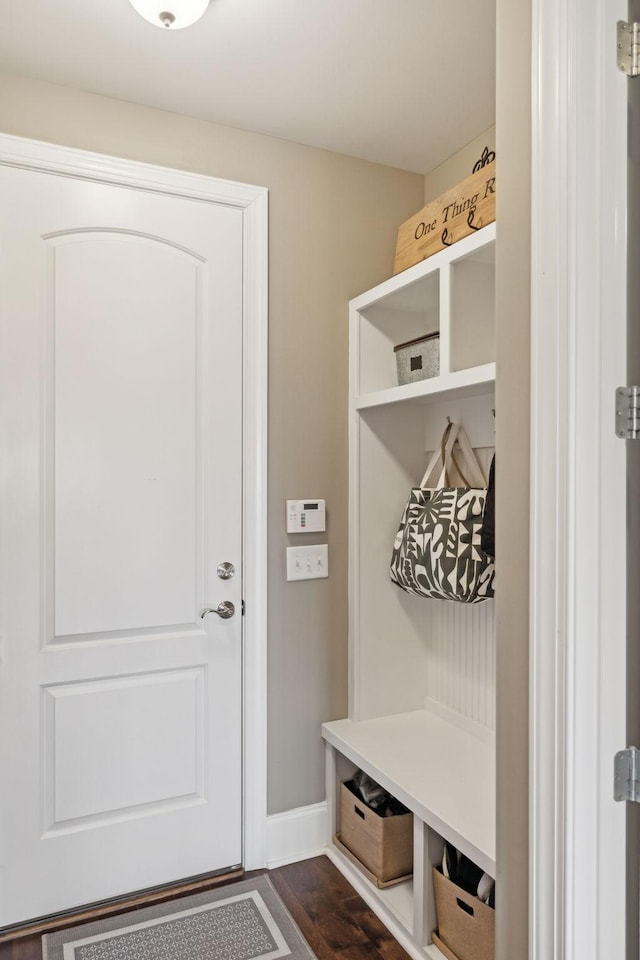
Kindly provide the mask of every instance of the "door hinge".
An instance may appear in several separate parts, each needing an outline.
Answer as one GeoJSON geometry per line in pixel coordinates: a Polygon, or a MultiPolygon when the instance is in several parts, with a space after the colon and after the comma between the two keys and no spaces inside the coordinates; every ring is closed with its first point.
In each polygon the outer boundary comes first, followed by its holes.
{"type": "Polygon", "coordinates": [[[245,603],[244,598],[241,602],[241,615],[244,616],[245,614],[245,603]]]}
{"type": "Polygon", "coordinates": [[[618,387],[616,391],[615,414],[615,432],[620,439],[634,440],[640,438],[640,387],[636,386],[630,387],[618,387]]]}
{"type": "Polygon", "coordinates": [[[617,67],[629,77],[636,77],[640,72],[640,23],[636,22],[628,23],[624,21],[618,21],[617,26],[617,67]]]}
{"type": "Polygon", "coordinates": [[[614,762],[614,801],[621,801],[640,802],[640,752],[636,747],[632,746],[615,754],[614,762]]]}

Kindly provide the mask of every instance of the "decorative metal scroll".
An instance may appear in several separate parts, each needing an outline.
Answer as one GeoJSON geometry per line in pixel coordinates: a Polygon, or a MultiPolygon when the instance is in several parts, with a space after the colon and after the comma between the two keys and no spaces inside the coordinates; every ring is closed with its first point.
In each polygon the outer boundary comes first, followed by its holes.
{"type": "Polygon", "coordinates": [[[472,173],[478,172],[488,164],[494,161],[496,156],[495,151],[490,151],[486,145],[481,156],[473,167],[472,173]]]}

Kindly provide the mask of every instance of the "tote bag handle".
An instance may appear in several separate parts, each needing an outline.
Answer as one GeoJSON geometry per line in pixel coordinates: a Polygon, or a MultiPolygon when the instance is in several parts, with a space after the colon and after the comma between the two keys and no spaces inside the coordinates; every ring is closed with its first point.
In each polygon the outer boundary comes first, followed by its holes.
{"type": "Polygon", "coordinates": [[[432,487],[440,488],[448,485],[448,475],[446,464],[455,443],[460,428],[458,424],[449,421],[443,433],[439,447],[434,452],[428,464],[424,475],[419,486],[425,488],[429,488],[429,478],[439,464],[442,463],[441,470],[435,483],[432,487]]]}
{"type": "Polygon", "coordinates": [[[434,488],[441,489],[451,485],[449,471],[452,464],[466,487],[487,488],[487,481],[474,453],[465,431],[461,425],[449,421],[443,433],[439,449],[435,450],[428,464],[420,485],[423,489],[429,487],[429,479],[438,465],[442,463],[441,470],[434,488]],[[463,472],[454,452],[456,442],[458,443],[468,470],[467,475],[463,472]]]}
{"type": "Polygon", "coordinates": [[[461,426],[457,436],[458,443],[462,451],[467,466],[471,468],[471,482],[466,484],[469,486],[487,488],[487,480],[476,457],[470,442],[466,433],[461,426]]]}

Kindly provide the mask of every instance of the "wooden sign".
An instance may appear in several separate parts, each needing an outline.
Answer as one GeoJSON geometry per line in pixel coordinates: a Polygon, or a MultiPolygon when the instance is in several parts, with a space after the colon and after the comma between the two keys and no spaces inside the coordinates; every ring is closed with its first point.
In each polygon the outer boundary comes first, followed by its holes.
{"type": "Polygon", "coordinates": [[[495,192],[496,186],[495,165],[494,161],[489,163],[444,194],[424,207],[421,211],[402,224],[399,229],[393,272],[396,274],[425,259],[495,220],[495,192]]]}

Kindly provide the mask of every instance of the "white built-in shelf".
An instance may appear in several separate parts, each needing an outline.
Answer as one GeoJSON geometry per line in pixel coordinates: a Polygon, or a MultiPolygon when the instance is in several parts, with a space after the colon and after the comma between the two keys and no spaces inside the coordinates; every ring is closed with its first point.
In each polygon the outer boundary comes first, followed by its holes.
{"type": "Polygon", "coordinates": [[[463,726],[448,720],[429,710],[419,711],[362,721],[342,720],[325,723],[322,728],[323,738],[341,754],[359,767],[402,802],[421,820],[454,845],[490,875],[495,877],[495,747],[491,738],[478,736],[463,726]]]}
{"type": "Polygon", "coordinates": [[[495,227],[494,223],[362,294],[350,302],[350,431],[349,716],[353,718],[325,723],[328,831],[327,854],[415,960],[444,960],[430,938],[437,924],[432,868],[442,862],[443,841],[447,841],[495,878],[495,739],[488,726],[495,714],[495,646],[493,605],[450,604],[411,596],[399,590],[389,578],[390,555],[409,490],[420,481],[432,450],[437,449],[448,419],[463,425],[486,470],[495,442],[495,227]],[[413,811],[414,849],[413,880],[379,890],[332,840],[340,830],[339,784],[350,778],[358,767],[413,811]],[[436,332],[439,336],[439,375],[398,386],[395,347],[436,332]]]}
{"type": "Polygon", "coordinates": [[[492,367],[495,356],[495,223],[483,229],[382,283],[350,302],[351,397],[358,409],[407,397],[426,397],[432,394],[464,389],[478,378],[480,384],[493,377],[484,369],[492,367]],[[398,389],[394,347],[433,333],[438,333],[440,376],[398,388],[404,391],[409,386],[418,390],[392,394],[389,390],[398,389]],[[379,394],[382,398],[374,403],[368,399],[379,394]]]}
{"type": "Polygon", "coordinates": [[[445,266],[473,256],[476,252],[488,262],[493,262],[493,243],[496,237],[496,222],[487,226],[402,272],[395,275],[352,300],[351,303],[354,308],[361,311],[374,304],[380,304],[392,296],[395,308],[407,312],[418,312],[424,308],[424,293],[420,283],[424,277],[435,274],[445,266]]]}
{"type": "Polygon", "coordinates": [[[453,397],[464,398],[482,395],[495,384],[496,366],[494,362],[407,384],[365,394],[355,398],[354,409],[360,410],[407,401],[441,402],[453,397]]]}

